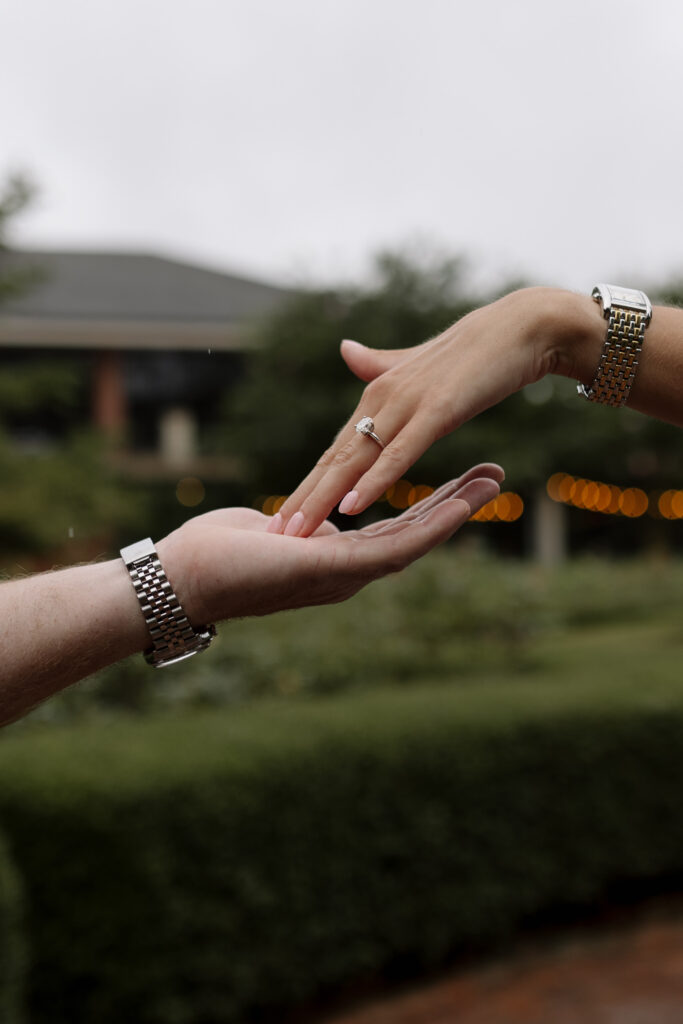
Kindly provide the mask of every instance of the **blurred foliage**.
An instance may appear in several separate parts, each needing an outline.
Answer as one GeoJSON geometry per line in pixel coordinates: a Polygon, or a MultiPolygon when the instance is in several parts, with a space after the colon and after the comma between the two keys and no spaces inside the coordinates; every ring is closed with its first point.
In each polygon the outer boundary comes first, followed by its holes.
{"type": "Polygon", "coordinates": [[[151,712],[170,707],[186,708],[231,705],[271,695],[287,697],[390,686],[411,688],[432,681],[469,687],[497,672],[506,683],[527,674],[540,681],[588,643],[592,670],[597,677],[615,678],[632,673],[678,673],[683,637],[679,611],[683,604],[683,563],[677,561],[577,559],[558,569],[468,552],[466,542],[459,540],[395,576],[380,580],[345,603],[223,623],[212,649],[165,672],[152,672],[140,656],[116,665],[58,696],[34,712],[28,722],[53,722],[118,711],[151,712]],[[650,627],[661,630],[656,637],[657,651],[651,647],[650,627]]]}
{"type": "Polygon", "coordinates": [[[20,420],[25,417],[30,417],[31,421],[48,416],[68,418],[83,403],[84,375],[79,365],[44,359],[39,361],[20,365],[10,369],[0,368],[0,417],[4,422],[20,420]]]}
{"type": "Polygon", "coordinates": [[[111,464],[107,441],[91,430],[74,429],[75,415],[85,401],[85,375],[81,364],[47,360],[16,365],[0,370],[0,473],[4,484],[0,493],[0,573],[13,574],[19,568],[48,568],[51,564],[93,558],[106,552],[110,541],[128,529],[137,529],[148,503],[140,491],[123,483],[111,464]]]}
{"type": "MultiPolygon", "coordinates": [[[[355,408],[363,387],[344,366],[339,355],[339,342],[346,337],[380,348],[405,348],[434,336],[475,307],[495,297],[475,293],[468,280],[463,259],[420,260],[408,254],[385,254],[378,259],[374,284],[368,288],[342,291],[309,291],[301,293],[266,323],[260,337],[261,347],[248,354],[244,379],[226,400],[222,443],[247,458],[252,494],[288,493],[308,471],[355,408]]],[[[480,461],[498,461],[506,468],[508,484],[514,489],[534,486],[559,469],[583,477],[648,487],[675,486],[683,474],[680,433],[676,428],[627,409],[618,411],[578,400],[574,382],[563,378],[547,378],[520,391],[434,445],[410,471],[413,482],[435,484],[480,461]]],[[[510,281],[501,291],[508,292],[515,285],[510,281]]],[[[673,301],[675,288],[665,296],[673,301]]]]}
{"type": "Polygon", "coordinates": [[[259,346],[248,353],[244,378],[225,400],[225,425],[216,432],[223,446],[245,458],[252,494],[287,492],[307,473],[353,410],[363,387],[346,369],[339,355],[339,343],[347,337],[380,347],[406,347],[434,335],[482,302],[468,284],[465,265],[460,259],[440,259],[419,263],[404,255],[387,253],[378,256],[374,283],[370,288],[339,291],[303,291],[266,321],[258,337],[259,346]]]}
{"type": "Polygon", "coordinates": [[[65,562],[96,557],[107,551],[113,535],[129,526],[136,525],[143,516],[145,503],[140,494],[125,487],[114,473],[107,468],[106,445],[90,433],[72,435],[65,444],[53,450],[29,454],[19,451],[0,434],[0,473],[4,482],[0,497],[0,572],[12,574],[19,563],[27,562],[33,567],[47,568],[54,561],[65,562]]]}
{"type": "Polygon", "coordinates": [[[3,253],[7,251],[7,234],[13,219],[27,208],[37,195],[37,187],[27,175],[20,173],[15,173],[8,176],[0,186],[0,303],[18,297],[33,285],[44,279],[44,272],[39,265],[30,265],[19,268],[15,266],[10,269],[4,264],[3,253]]]}
{"type": "MultiPolygon", "coordinates": [[[[0,494],[0,573],[14,573],[18,567],[45,568],[53,561],[69,562],[102,554],[109,540],[144,517],[145,502],[141,495],[121,482],[109,461],[107,442],[92,431],[80,428],[88,402],[86,368],[80,360],[67,360],[57,357],[48,360],[31,358],[4,363],[0,370],[0,474],[3,484],[0,494]]],[[[29,205],[37,190],[25,176],[10,176],[0,189],[0,303],[25,292],[43,278],[40,266],[14,272],[3,265],[2,254],[7,249],[6,236],[13,219],[29,205]]]]}

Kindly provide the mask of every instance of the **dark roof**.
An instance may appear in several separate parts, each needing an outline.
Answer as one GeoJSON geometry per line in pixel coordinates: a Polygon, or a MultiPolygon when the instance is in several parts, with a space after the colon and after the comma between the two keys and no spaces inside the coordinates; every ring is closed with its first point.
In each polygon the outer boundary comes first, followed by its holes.
{"type": "Polygon", "coordinates": [[[0,253],[0,276],[13,271],[36,270],[36,281],[23,294],[3,304],[0,310],[0,344],[62,344],[68,335],[77,347],[100,347],[120,337],[120,347],[164,347],[160,339],[165,336],[168,347],[193,348],[213,343],[217,348],[237,348],[235,331],[272,311],[292,293],[283,288],[152,255],[138,253],[13,251],[0,253]]]}

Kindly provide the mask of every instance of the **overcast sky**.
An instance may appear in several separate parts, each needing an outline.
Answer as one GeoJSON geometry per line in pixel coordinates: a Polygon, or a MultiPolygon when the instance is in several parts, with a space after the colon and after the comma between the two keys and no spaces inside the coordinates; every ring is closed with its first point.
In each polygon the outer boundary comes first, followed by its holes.
{"type": "Polygon", "coordinates": [[[373,250],[419,240],[468,256],[484,276],[522,274],[534,281],[587,290],[598,279],[643,287],[683,271],[683,2],[667,0],[365,0],[0,0],[0,174],[25,168],[41,186],[40,199],[15,227],[14,242],[25,247],[142,249],[279,281],[362,278],[373,250]]]}

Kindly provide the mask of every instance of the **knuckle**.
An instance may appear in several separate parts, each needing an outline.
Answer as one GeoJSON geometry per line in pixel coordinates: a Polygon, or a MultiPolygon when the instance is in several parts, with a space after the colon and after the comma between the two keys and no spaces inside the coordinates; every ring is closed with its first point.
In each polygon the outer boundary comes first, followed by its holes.
{"type": "Polygon", "coordinates": [[[384,379],[384,375],[381,375],[367,385],[363,396],[363,400],[362,404],[364,412],[375,417],[390,399],[392,393],[387,382],[384,379]]]}
{"type": "Polygon", "coordinates": [[[328,469],[335,466],[343,466],[347,464],[355,453],[354,447],[352,441],[347,441],[342,447],[336,450],[332,447],[325,451],[316,464],[316,468],[323,469],[328,469]]]}
{"type": "Polygon", "coordinates": [[[365,404],[371,403],[384,395],[385,386],[381,375],[366,385],[364,394],[365,404]]]}
{"type": "Polygon", "coordinates": [[[355,453],[355,446],[349,441],[344,444],[341,448],[334,452],[331,460],[331,464],[337,466],[343,466],[347,464],[355,453]]]}
{"type": "Polygon", "coordinates": [[[389,462],[396,464],[402,464],[405,458],[405,448],[402,442],[397,440],[394,440],[385,446],[381,456],[389,462]]]}
{"type": "Polygon", "coordinates": [[[321,455],[316,464],[316,469],[326,469],[331,465],[334,457],[334,450],[330,447],[321,455]]]}

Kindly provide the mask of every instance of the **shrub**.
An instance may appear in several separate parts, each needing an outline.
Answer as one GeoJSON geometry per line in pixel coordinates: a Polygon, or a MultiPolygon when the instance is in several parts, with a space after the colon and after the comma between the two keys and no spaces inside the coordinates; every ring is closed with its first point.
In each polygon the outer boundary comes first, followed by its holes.
{"type": "Polygon", "coordinates": [[[622,882],[668,878],[683,871],[683,694],[673,685],[598,689],[590,677],[568,689],[521,684],[457,689],[440,687],[263,704],[235,711],[17,733],[0,744],[0,813],[25,877],[33,958],[30,982],[31,1023],[226,1024],[274,1015],[341,986],[398,969],[432,968],[460,951],[502,940],[536,914],[558,907],[586,905],[622,882]]]}

